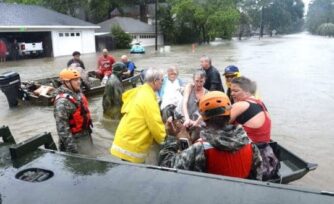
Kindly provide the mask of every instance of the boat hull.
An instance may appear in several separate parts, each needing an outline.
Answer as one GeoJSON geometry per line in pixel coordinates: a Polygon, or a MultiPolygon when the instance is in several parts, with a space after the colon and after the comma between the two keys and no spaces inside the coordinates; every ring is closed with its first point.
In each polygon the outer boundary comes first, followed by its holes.
{"type": "MultiPolygon", "coordinates": [[[[165,168],[155,166],[134,164],[106,158],[102,159],[91,158],[80,155],[62,153],[52,150],[35,148],[41,144],[53,146],[49,140],[42,140],[39,135],[38,142],[34,141],[34,146],[28,147],[26,142],[11,146],[7,144],[0,144],[0,184],[5,184],[0,186],[0,202],[13,204],[20,203],[145,203],[230,203],[238,204],[249,203],[263,204],[272,203],[301,203],[305,204],[314,203],[330,204],[334,202],[334,193],[286,185],[220,176],[209,174],[165,168]],[[41,171],[31,176],[21,176],[28,171],[41,171]],[[16,151],[21,152],[14,157],[9,154],[16,151]],[[19,151],[23,144],[25,151],[19,151]]],[[[4,132],[2,127],[0,134],[4,132]]]]}
{"type": "MultiPolygon", "coordinates": [[[[39,96],[33,93],[34,92],[26,89],[23,89],[25,93],[26,93],[28,97],[23,101],[22,100],[23,104],[28,104],[40,106],[49,106],[53,105],[53,100],[54,102],[55,95],[39,95],[39,96]]],[[[136,71],[134,75],[135,76],[125,79],[122,80],[122,83],[125,89],[127,89],[135,87],[139,83],[143,84],[143,80],[140,71],[136,71]]],[[[87,96],[93,96],[98,95],[103,93],[105,89],[105,85],[98,83],[97,85],[93,86],[88,90],[83,89],[83,93],[87,96]]],[[[49,78],[36,80],[33,82],[43,85],[48,85],[53,87],[57,87],[59,86],[59,82],[57,77],[52,77],[54,78],[49,78]]],[[[27,83],[28,82],[23,82],[23,84],[27,83]]],[[[95,80],[97,79],[92,78],[95,80]]]]}

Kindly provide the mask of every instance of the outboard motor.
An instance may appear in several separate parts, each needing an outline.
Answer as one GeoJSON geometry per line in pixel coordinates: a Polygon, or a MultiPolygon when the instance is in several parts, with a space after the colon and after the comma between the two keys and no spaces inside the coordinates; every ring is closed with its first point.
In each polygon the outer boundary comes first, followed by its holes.
{"type": "Polygon", "coordinates": [[[17,106],[18,102],[20,85],[21,84],[20,77],[18,73],[12,71],[8,71],[0,75],[0,88],[5,95],[6,95],[9,106],[9,107],[13,107],[17,106]]]}

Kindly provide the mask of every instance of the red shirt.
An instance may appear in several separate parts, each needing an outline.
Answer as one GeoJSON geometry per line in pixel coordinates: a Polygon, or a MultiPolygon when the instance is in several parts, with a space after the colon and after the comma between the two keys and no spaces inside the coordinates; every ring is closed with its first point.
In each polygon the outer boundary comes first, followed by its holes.
{"type": "Polygon", "coordinates": [[[112,73],[112,66],[115,62],[115,60],[113,56],[111,55],[107,55],[106,57],[104,56],[99,57],[98,62],[98,67],[99,73],[103,76],[108,75],[106,76],[110,76],[112,73]]]}
{"type": "Polygon", "coordinates": [[[268,143],[270,142],[271,128],[271,120],[266,112],[267,110],[262,101],[255,99],[249,99],[247,100],[252,101],[258,104],[262,107],[262,109],[265,114],[265,120],[262,126],[258,128],[251,128],[243,125],[243,127],[246,132],[248,136],[253,142],[254,143],[268,143]]]}
{"type": "Polygon", "coordinates": [[[6,55],[7,49],[7,47],[4,41],[0,41],[0,54],[2,55],[6,55]]]}

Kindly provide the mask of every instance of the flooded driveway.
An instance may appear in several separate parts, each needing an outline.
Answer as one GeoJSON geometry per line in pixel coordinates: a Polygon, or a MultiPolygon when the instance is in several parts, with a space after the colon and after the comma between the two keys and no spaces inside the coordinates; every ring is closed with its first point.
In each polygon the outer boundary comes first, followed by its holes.
{"type": "MultiPolygon", "coordinates": [[[[255,38],[242,41],[235,40],[196,47],[196,51],[192,54],[191,45],[179,46],[172,46],[170,53],[156,53],[149,48],[146,55],[131,55],[130,57],[136,64],[138,68],[156,67],[166,69],[173,64],[179,65],[181,77],[189,81],[191,77],[192,70],[199,67],[199,57],[204,54],[211,57],[214,65],[222,72],[227,65],[233,64],[239,67],[243,75],[257,81],[260,94],[268,108],[273,120],[272,138],[307,161],[320,164],[318,169],[310,173],[302,179],[293,184],[313,187],[319,189],[334,191],[334,176],[332,172],[334,167],[334,112],[334,82],[332,78],[334,74],[334,39],[308,35],[306,33],[272,38],[259,39],[255,38]]],[[[47,131],[51,132],[55,140],[57,140],[56,130],[52,107],[19,106],[18,108],[9,109],[4,95],[0,93],[0,125],[8,125],[17,141],[21,141],[31,137],[41,132],[47,131]]],[[[57,75],[71,57],[61,57],[56,59],[50,58],[26,60],[0,64],[0,73],[10,70],[18,72],[23,80],[30,80],[57,75]]],[[[102,110],[102,96],[90,98],[90,104],[94,125],[94,142],[101,152],[101,156],[109,156],[108,151],[118,122],[103,117],[102,110]]],[[[97,54],[81,55],[87,69],[92,70],[96,68],[97,54]]],[[[118,59],[128,50],[111,52],[118,59]]]]}

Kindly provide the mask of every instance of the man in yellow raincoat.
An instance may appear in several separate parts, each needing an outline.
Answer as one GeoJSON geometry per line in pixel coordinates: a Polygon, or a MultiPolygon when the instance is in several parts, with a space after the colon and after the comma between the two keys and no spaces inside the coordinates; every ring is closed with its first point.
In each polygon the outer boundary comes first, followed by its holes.
{"type": "Polygon", "coordinates": [[[154,141],[160,145],[164,142],[166,135],[165,127],[162,120],[156,94],[155,92],[160,89],[163,81],[163,74],[161,71],[154,69],[148,69],[145,75],[145,84],[142,86],[129,91],[123,94],[123,100],[122,113],[124,114],[116,131],[114,141],[110,149],[111,154],[123,160],[136,163],[144,163],[151,148],[154,141]]]}

